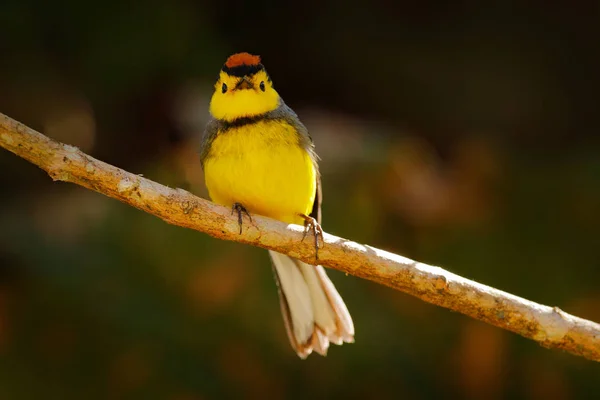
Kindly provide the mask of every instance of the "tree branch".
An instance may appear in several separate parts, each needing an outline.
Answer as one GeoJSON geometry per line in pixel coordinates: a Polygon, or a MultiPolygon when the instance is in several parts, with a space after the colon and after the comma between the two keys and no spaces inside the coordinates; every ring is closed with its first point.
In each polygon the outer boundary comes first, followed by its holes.
{"type": "MultiPolygon", "coordinates": [[[[591,360],[600,361],[600,325],[566,313],[555,307],[544,306],[482,284],[466,279],[437,267],[417,262],[401,256],[334,236],[324,234],[325,247],[319,251],[319,263],[355,276],[371,280],[417,297],[423,300],[461,313],[536,341],[546,348],[558,348],[591,360]]],[[[0,146],[42,168],[55,180],[74,183],[116,199],[162,219],[168,223],[200,231],[220,239],[236,241],[284,253],[309,263],[315,264],[315,255],[312,241],[302,241],[303,228],[256,215],[251,223],[245,220],[244,231],[240,235],[237,220],[228,209],[197,197],[181,189],[172,189],[137,175],[125,171],[91,157],[75,147],[57,142],[0,113],[0,146]]]]}

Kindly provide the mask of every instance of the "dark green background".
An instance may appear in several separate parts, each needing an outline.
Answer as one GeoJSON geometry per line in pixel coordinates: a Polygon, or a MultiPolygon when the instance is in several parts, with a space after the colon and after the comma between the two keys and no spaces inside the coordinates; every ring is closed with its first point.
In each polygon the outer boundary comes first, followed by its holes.
{"type": "MultiPolygon", "coordinates": [[[[0,111],[107,162],[162,183],[206,196],[198,158],[199,138],[207,118],[208,103],[218,70],[229,54],[243,50],[261,54],[279,92],[308,126],[321,156],[325,199],[323,211],[325,231],[443,267],[468,278],[600,322],[600,147],[598,114],[600,14],[596,3],[555,2],[541,7],[503,1],[443,3],[438,6],[377,0],[362,3],[305,1],[286,4],[264,1],[191,2],[187,1],[105,2],[1,0],[0,5],[0,111]]],[[[183,400],[242,397],[305,398],[489,398],[556,399],[591,398],[600,392],[599,364],[542,347],[535,343],[372,283],[330,272],[355,319],[356,344],[332,348],[327,359],[314,355],[301,362],[288,345],[266,252],[168,225],[156,218],[82,188],[51,181],[41,170],[5,151],[0,155],[0,399],[160,399],[183,400]]]]}

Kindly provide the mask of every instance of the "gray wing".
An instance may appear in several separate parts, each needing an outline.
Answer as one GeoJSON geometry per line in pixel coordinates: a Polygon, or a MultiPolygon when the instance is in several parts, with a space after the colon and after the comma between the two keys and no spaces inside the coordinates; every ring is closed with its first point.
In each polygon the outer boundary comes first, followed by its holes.
{"type": "Polygon", "coordinates": [[[310,216],[316,219],[319,224],[321,224],[321,215],[322,197],[322,193],[321,180],[320,176],[317,176],[317,186],[315,198],[310,216]]]}
{"type": "Polygon", "coordinates": [[[292,125],[296,127],[300,137],[299,143],[308,153],[312,161],[316,171],[316,186],[317,186],[315,198],[310,216],[316,219],[319,224],[321,223],[322,188],[318,162],[319,158],[315,151],[315,146],[307,128],[301,123],[296,113],[281,100],[279,108],[271,113],[272,118],[282,118],[292,125]]]}
{"type": "Polygon", "coordinates": [[[200,150],[200,159],[202,167],[204,167],[204,163],[209,154],[210,148],[212,143],[216,137],[220,127],[220,123],[217,119],[212,118],[207,124],[202,138],[200,150]]]}

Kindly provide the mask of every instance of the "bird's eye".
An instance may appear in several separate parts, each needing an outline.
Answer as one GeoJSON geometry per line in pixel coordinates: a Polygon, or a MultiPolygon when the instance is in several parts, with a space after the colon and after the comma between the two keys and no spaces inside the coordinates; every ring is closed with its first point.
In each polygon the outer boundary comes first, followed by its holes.
{"type": "Polygon", "coordinates": [[[261,81],[259,86],[262,91],[265,92],[265,85],[264,81],[261,81]]]}
{"type": "Polygon", "coordinates": [[[226,84],[224,82],[222,85],[222,93],[226,93],[228,88],[226,84]]]}

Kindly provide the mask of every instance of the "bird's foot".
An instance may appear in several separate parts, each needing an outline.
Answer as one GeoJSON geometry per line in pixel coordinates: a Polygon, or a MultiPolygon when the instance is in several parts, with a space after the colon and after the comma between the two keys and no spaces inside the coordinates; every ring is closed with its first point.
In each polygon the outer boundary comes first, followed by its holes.
{"type": "Polygon", "coordinates": [[[324,246],[323,232],[322,228],[315,218],[309,216],[304,214],[297,214],[304,219],[304,232],[302,242],[306,237],[309,232],[313,235],[314,239],[315,253],[315,259],[319,260],[318,259],[318,251],[320,247],[319,244],[319,235],[321,238],[322,243],[324,246]]]}
{"type": "Polygon", "coordinates": [[[232,205],[232,209],[231,214],[233,215],[234,212],[237,212],[239,228],[239,234],[243,233],[242,232],[243,222],[243,214],[246,214],[250,220],[250,222],[252,222],[252,218],[248,211],[246,209],[242,204],[236,202],[232,205]]]}

